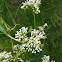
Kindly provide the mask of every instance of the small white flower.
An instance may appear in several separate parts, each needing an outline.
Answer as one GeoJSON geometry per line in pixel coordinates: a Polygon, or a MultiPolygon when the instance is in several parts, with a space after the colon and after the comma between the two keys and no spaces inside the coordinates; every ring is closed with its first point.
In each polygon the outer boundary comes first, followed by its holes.
{"type": "Polygon", "coordinates": [[[51,62],[56,62],[52,60],[51,62]]]}
{"type": "Polygon", "coordinates": [[[48,26],[46,22],[44,25],[44,27],[48,26]]]}
{"type": "Polygon", "coordinates": [[[42,62],[49,62],[49,58],[50,60],[49,56],[44,55],[43,59],[42,57],[42,62]]]}
{"type": "Polygon", "coordinates": [[[16,58],[20,60],[18,61],[24,62],[24,60],[20,58],[16,58]]]}
{"type": "Polygon", "coordinates": [[[31,62],[27,60],[26,60],[26,62],[31,62]]]}
{"type": "Polygon", "coordinates": [[[43,27],[39,26],[38,25],[39,30],[43,31],[45,29],[43,27]]]}
{"type": "Polygon", "coordinates": [[[36,54],[36,51],[34,51],[34,54],[36,54]]]}

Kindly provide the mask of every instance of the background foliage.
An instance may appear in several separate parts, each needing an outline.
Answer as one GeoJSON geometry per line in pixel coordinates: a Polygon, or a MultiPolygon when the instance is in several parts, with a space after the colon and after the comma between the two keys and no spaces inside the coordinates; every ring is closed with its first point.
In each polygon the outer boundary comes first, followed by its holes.
{"type": "MultiPolygon", "coordinates": [[[[53,59],[57,62],[62,62],[62,0],[42,0],[42,2],[40,3],[42,3],[40,7],[41,13],[37,15],[36,16],[36,25],[38,26],[42,25],[41,26],[46,22],[48,23],[48,26],[46,30],[45,30],[47,37],[47,39],[45,41],[45,48],[44,49],[47,54],[51,56],[51,59],[53,59]]],[[[19,23],[20,24],[20,27],[18,25],[12,32],[11,30],[11,35],[14,36],[14,35],[18,29],[22,27],[21,26],[26,26],[31,27],[29,26],[34,26],[33,23],[33,15],[30,10],[26,11],[28,10],[24,11],[20,9],[21,1],[24,1],[22,0],[0,0],[0,18],[1,16],[3,20],[12,27],[14,26],[14,20],[17,21],[15,23],[19,23]]],[[[11,40],[7,37],[0,32],[0,34],[1,34],[3,35],[0,35],[0,52],[6,50],[9,52],[10,51],[12,51],[12,47],[10,47],[11,45],[11,40]]],[[[15,43],[16,45],[16,42],[15,43]]]]}

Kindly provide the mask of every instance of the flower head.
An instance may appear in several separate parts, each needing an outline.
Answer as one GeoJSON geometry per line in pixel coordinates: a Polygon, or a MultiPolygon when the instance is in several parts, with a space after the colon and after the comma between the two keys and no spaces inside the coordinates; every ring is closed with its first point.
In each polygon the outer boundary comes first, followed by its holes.
{"type": "Polygon", "coordinates": [[[11,52],[7,53],[6,51],[0,53],[0,58],[1,62],[10,62],[13,57],[12,58],[11,52]],[[2,59],[4,60],[1,60],[2,59]]]}
{"type": "Polygon", "coordinates": [[[40,13],[39,6],[41,4],[41,0],[28,0],[22,3],[23,5],[22,4],[21,9],[26,9],[30,6],[32,8],[33,12],[37,14],[40,13]]]}
{"type": "Polygon", "coordinates": [[[43,59],[42,57],[42,62],[49,62],[49,58],[51,57],[44,55],[43,59]]]}
{"type": "Polygon", "coordinates": [[[40,40],[43,39],[45,39],[46,38],[44,30],[44,27],[42,31],[41,30],[33,29],[32,29],[30,33],[32,35],[28,36],[27,35],[28,31],[29,31],[27,27],[26,28],[24,27],[20,28],[22,29],[18,29],[21,31],[17,31],[16,35],[15,33],[15,37],[18,41],[19,39],[22,44],[20,45],[18,44],[14,46],[15,52],[19,52],[17,51],[20,50],[20,52],[26,51],[31,52],[35,54],[38,52],[41,52],[42,50],[42,48],[40,47],[42,44],[40,40]]]}

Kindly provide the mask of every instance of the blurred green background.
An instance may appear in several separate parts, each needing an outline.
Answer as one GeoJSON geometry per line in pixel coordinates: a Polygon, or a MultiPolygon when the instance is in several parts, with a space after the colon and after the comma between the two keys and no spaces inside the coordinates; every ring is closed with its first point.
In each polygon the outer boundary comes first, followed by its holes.
{"type": "MultiPolygon", "coordinates": [[[[51,57],[51,59],[53,59],[57,62],[62,62],[62,0],[41,0],[41,6],[40,7],[41,13],[36,15],[36,24],[37,26],[41,26],[45,23],[49,24],[48,25],[48,26],[45,31],[47,36],[47,39],[45,41],[44,51],[48,54],[46,55],[50,55],[51,57]]],[[[5,22],[12,27],[14,26],[14,19],[16,23],[20,24],[20,26],[17,26],[15,29],[15,31],[11,31],[11,35],[14,36],[14,35],[18,29],[22,27],[22,26],[26,26],[31,27],[29,26],[34,26],[33,19],[33,15],[31,11],[29,10],[23,11],[25,10],[21,10],[20,5],[21,7],[21,2],[25,0],[0,0],[0,17],[2,17],[5,22]]],[[[9,38],[2,34],[0,34],[0,52],[6,50],[9,52],[9,51],[13,51],[12,50],[11,44],[12,46],[11,42],[10,38],[9,38]]]]}

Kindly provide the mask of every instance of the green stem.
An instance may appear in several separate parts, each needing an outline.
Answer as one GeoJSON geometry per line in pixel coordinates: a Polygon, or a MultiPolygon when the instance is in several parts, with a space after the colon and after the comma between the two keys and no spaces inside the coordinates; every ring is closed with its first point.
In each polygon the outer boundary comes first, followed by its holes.
{"type": "Polygon", "coordinates": [[[3,22],[6,28],[7,28],[7,25],[10,29],[11,28],[1,17],[0,18],[3,22]]]}
{"type": "Polygon", "coordinates": [[[21,42],[11,36],[9,35],[7,35],[8,37],[16,41],[21,42]]]}
{"type": "MultiPolygon", "coordinates": [[[[12,38],[11,37],[12,48],[13,54],[14,52],[14,47],[12,38]]],[[[14,57],[14,62],[15,62],[15,55],[14,57]]],[[[10,32],[9,35],[10,37],[10,32]]]]}
{"type": "MultiPolygon", "coordinates": [[[[12,49],[14,54],[14,49],[13,40],[11,38],[12,45],[12,49]]],[[[16,59],[14,55],[14,62],[16,62],[16,59]]]]}
{"type": "Polygon", "coordinates": [[[16,25],[17,26],[21,24],[16,24],[10,31],[15,29],[16,25]]]}
{"type": "Polygon", "coordinates": [[[34,29],[36,26],[35,14],[34,15],[34,29]]]}
{"type": "Polygon", "coordinates": [[[13,40],[11,38],[12,45],[12,49],[14,54],[14,49],[13,40]]]}

